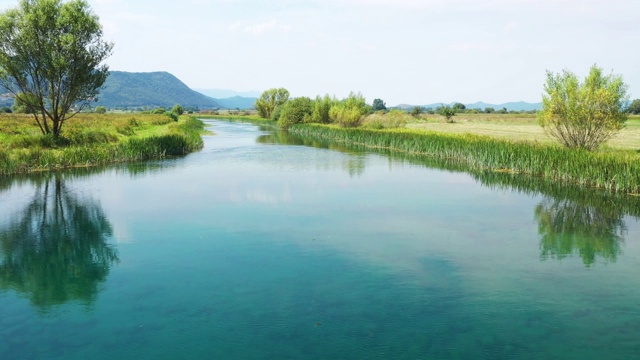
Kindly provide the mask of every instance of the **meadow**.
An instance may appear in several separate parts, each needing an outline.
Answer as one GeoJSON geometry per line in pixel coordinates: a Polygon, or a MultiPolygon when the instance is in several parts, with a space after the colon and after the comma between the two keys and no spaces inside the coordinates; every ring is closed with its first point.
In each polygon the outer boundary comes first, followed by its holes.
{"type": "Polygon", "coordinates": [[[34,172],[74,167],[86,167],[125,162],[149,160],[182,155],[199,150],[202,146],[200,135],[203,131],[203,122],[184,115],[177,122],[165,115],[159,114],[80,114],[66,121],[60,138],[55,138],[51,135],[43,135],[30,115],[14,114],[5,114],[0,117],[0,175],[34,172]]]}

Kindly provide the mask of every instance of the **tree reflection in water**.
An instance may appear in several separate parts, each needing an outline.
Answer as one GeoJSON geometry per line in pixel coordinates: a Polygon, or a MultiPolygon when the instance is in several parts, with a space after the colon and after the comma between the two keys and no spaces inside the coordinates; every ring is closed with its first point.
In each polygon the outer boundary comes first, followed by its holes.
{"type": "MultiPolygon", "coordinates": [[[[627,228],[623,218],[628,215],[640,220],[640,200],[627,194],[613,193],[595,189],[591,189],[553,179],[471,169],[465,164],[455,160],[401,153],[383,149],[365,149],[360,146],[332,145],[319,138],[307,137],[303,138],[294,136],[285,132],[276,132],[259,138],[257,142],[267,144],[289,144],[328,148],[350,154],[374,151],[387,156],[390,161],[407,162],[450,171],[468,173],[484,186],[495,189],[504,189],[534,196],[542,194],[546,197],[534,210],[540,233],[540,256],[542,260],[567,258],[575,254],[581,257],[585,266],[590,267],[600,258],[607,262],[615,262],[621,253],[627,228]]],[[[365,164],[363,160],[361,164],[357,162],[347,168],[350,174],[363,173],[365,164]]]]}
{"type": "Polygon", "coordinates": [[[95,301],[100,283],[106,279],[111,265],[118,261],[116,248],[106,242],[112,234],[112,228],[99,204],[89,199],[81,199],[66,189],[62,174],[55,174],[36,181],[34,196],[18,217],[0,229],[0,289],[12,289],[29,298],[33,305],[43,311],[49,310],[52,306],[72,301],[78,301],[89,306],[95,301]]]}
{"type": "Polygon", "coordinates": [[[535,208],[535,217],[541,237],[540,244],[541,259],[562,259],[577,253],[580,256],[585,266],[589,267],[595,263],[598,256],[608,262],[615,262],[617,258],[622,252],[621,248],[627,228],[623,218],[624,214],[614,207],[603,206],[599,207],[586,205],[575,201],[546,198],[535,208]]]}

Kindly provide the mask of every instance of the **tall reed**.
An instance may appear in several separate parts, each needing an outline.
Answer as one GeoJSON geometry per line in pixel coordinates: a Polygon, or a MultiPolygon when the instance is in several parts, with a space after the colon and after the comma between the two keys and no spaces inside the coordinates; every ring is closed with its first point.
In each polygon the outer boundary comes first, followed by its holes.
{"type": "Polygon", "coordinates": [[[289,131],[296,135],[342,143],[359,145],[374,149],[383,149],[449,159],[463,163],[471,169],[527,174],[575,183],[580,185],[636,194],[640,193],[640,156],[630,152],[610,153],[591,152],[575,149],[565,149],[556,145],[507,141],[484,136],[468,135],[457,135],[402,129],[377,130],[373,129],[345,128],[314,124],[302,124],[291,127],[289,131]]]}

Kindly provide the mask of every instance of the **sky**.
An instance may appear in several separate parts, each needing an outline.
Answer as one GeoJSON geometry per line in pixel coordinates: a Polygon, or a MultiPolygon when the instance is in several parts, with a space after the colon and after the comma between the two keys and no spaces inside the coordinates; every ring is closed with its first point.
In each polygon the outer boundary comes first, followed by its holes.
{"type": "MultiPolygon", "coordinates": [[[[559,72],[566,69],[584,77],[595,63],[607,73],[620,74],[628,85],[631,98],[640,97],[640,74],[638,41],[640,37],[640,0],[274,0],[268,1],[246,0],[87,0],[104,27],[104,38],[114,43],[114,52],[106,61],[111,70],[137,72],[168,71],[192,88],[261,91],[275,87],[285,87],[294,96],[334,95],[341,99],[351,92],[361,92],[369,102],[378,97],[388,105],[472,102],[502,103],[514,101],[541,102],[546,71],[559,72]]],[[[19,0],[0,0],[0,10],[15,7],[19,0]]]]}

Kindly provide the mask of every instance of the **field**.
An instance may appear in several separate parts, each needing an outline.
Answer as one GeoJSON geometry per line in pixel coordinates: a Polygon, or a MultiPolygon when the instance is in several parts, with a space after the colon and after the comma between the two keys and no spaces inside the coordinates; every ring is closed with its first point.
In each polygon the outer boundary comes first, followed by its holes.
{"type": "MultiPolygon", "coordinates": [[[[547,143],[555,142],[545,134],[542,128],[538,125],[535,114],[457,114],[453,119],[455,123],[446,123],[443,117],[436,115],[427,115],[408,124],[406,128],[454,134],[467,134],[484,135],[508,140],[547,143]]],[[[634,150],[640,150],[640,115],[630,117],[626,124],[626,128],[604,145],[603,149],[634,150]]]]}
{"type": "Polygon", "coordinates": [[[187,116],[181,117],[177,123],[167,116],[159,114],[80,114],[65,122],[60,139],[49,135],[43,135],[32,117],[28,115],[19,115],[5,114],[0,117],[0,175],[58,169],[71,167],[104,165],[112,163],[147,160],[182,155],[202,148],[200,134],[204,131],[202,122],[187,116]]]}

